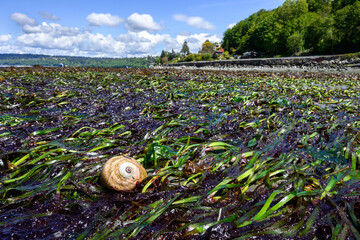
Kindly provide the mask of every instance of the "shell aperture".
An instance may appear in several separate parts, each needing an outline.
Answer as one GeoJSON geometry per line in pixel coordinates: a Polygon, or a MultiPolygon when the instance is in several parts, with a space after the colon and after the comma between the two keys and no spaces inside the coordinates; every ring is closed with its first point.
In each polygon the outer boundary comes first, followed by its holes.
{"type": "Polygon", "coordinates": [[[102,169],[100,179],[101,183],[106,187],[119,191],[129,191],[133,190],[136,186],[136,184],[140,182],[147,177],[146,171],[141,164],[140,164],[133,158],[125,156],[118,156],[110,159],[105,163],[102,169]]]}
{"type": "Polygon", "coordinates": [[[119,173],[123,178],[128,179],[133,178],[136,176],[133,176],[139,172],[136,165],[133,164],[129,162],[124,162],[120,164],[119,169],[119,173]]]}

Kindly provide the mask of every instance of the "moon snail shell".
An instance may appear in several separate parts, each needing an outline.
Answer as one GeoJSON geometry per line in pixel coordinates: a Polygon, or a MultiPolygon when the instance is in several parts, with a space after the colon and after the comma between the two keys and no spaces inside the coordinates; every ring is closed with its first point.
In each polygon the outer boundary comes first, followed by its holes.
{"type": "Polygon", "coordinates": [[[129,191],[133,190],[136,186],[136,184],[140,182],[147,177],[146,169],[133,158],[125,156],[118,156],[110,159],[105,163],[102,169],[100,179],[101,182],[105,187],[119,191],[129,191]]]}

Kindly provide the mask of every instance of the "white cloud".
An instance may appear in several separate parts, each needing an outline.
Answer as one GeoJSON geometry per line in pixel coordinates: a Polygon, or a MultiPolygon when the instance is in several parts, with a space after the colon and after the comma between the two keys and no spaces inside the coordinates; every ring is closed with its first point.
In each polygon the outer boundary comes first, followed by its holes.
{"type": "Polygon", "coordinates": [[[79,34],[80,32],[79,28],[73,27],[68,27],[55,23],[48,23],[44,22],[40,25],[24,25],[22,28],[23,32],[27,34],[34,33],[48,33],[54,36],[75,36],[79,34]]]}
{"type": "MultiPolygon", "coordinates": [[[[138,57],[152,55],[160,55],[161,50],[171,51],[172,48],[179,53],[184,41],[187,40],[191,52],[197,52],[200,48],[202,43],[207,39],[213,42],[221,42],[221,36],[213,35],[205,33],[196,34],[182,33],[176,36],[172,36],[165,34],[154,33],[154,31],[163,29],[163,26],[155,22],[150,15],[134,13],[125,21],[125,26],[129,31],[121,34],[117,36],[107,35],[90,31],[86,27],[82,29],[70,26],[63,26],[60,24],[52,22],[43,22],[39,24],[33,19],[24,14],[18,13],[12,15],[12,18],[21,28],[24,33],[17,37],[15,43],[10,43],[11,35],[0,35],[0,51],[12,53],[26,53],[77,56],[106,57],[138,57]]],[[[106,17],[102,18],[99,14],[94,16],[100,17],[96,23],[101,25],[114,26],[116,21],[106,21],[103,19],[112,19],[106,17]]]]}
{"type": "Polygon", "coordinates": [[[237,23],[231,23],[233,24],[229,24],[227,27],[227,29],[229,29],[233,28],[236,24],[237,23]]]}
{"type": "Polygon", "coordinates": [[[132,32],[151,31],[156,31],[164,29],[162,28],[164,27],[154,21],[151,15],[145,14],[141,14],[135,13],[131,15],[130,15],[127,20],[125,24],[125,26],[128,30],[132,32]]]}
{"type": "Polygon", "coordinates": [[[44,22],[40,25],[27,25],[27,24],[22,27],[22,29],[25,33],[29,33],[46,32],[50,32],[52,31],[52,27],[48,24],[45,22],[44,22]]]}
{"type": "Polygon", "coordinates": [[[17,13],[13,13],[10,17],[11,20],[15,21],[18,25],[23,26],[27,25],[34,26],[38,24],[36,20],[27,16],[28,15],[24,14],[16,12],[17,13]]]}
{"type": "Polygon", "coordinates": [[[60,24],[56,24],[52,23],[53,24],[49,24],[53,27],[54,30],[53,35],[57,37],[62,36],[76,36],[81,33],[80,29],[75,27],[73,27],[61,26],[60,24]]]}
{"type": "Polygon", "coordinates": [[[180,14],[176,14],[172,16],[174,17],[174,19],[178,21],[185,22],[190,26],[195,28],[209,30],[215,30],[216,28],[214,25],[209,22],[205,21],[202,17],[191,17],[184,15],[180,14]]]}
{"type": "Polygon", "coordinates": [[[181,21],[186,22],[188,18],[186,15],[179,14],[175,14],[174,16],[173,14],[174,19],[178,21],[181,21]]]}
{"type": "Polygon", "coordinates": [[[193,44],[199,43],[199,39],[192,37],[190,37],[184,40],[185,41],[188,43],[195,43],[193,44]]]}
{"type": "Polygon", "coordinates": [[[116,53],[121,52],[124,48],[125,46],[115,41],[111,35],[104,36],[104,35],[99,33],[95,34],[89,33],[85,33],[80,35],[81,41],[79,44],[76,44],[76,47],[83,51],[95,53],[99,53],[108,54],[113,52],[116,53]]]}
{"type": "Polygon", "coordinates": [[[124,42],[127,46],[126,50],[128,54],[134,54],[134,53],[146,55],[150,53],[155,54],[154,49],[159,45],[163,44],[167,44],[172,41],[171,40],[171,36],[168,34],[152,34],[148,32],[144,31],[140,31],[142,32],[130,32],[126,34],[122,34],[117,38],[120,42],[124,42]]]}
{"type": "Polygon", "coordinates": [[[29,47],[33,47],[38,48],[38,47],[46,49],[71,49],[81,42],[83,39],[83,33],[77,28],[60,26],[62,25],[54,23],[47,24],[46,22],[41,25],[35,26],[31,29],[27,29],[33,31],[26,31],[24,30],[25,34],[21,35],[17,38],[17,43],[29,47]]]}
{"type": "Polygon", "coordinates": [[[92,14],[88,15],[86,19],[91,25],[96,26],[106,26],[115,27],[119,26],[123,21],[124,23],[124,19],[119,17],[119,16],[109,14],[97,13],[90,13],[92,14]]]}
{"type": "Polygon", "coordinates": [[[169,43],[171,38],[169,34],[153,34],[146,31],[122,33],[116,38],[110,35],[105,35],[62,25],[55,23],[49,23],[43,22],[42,24],[34,25],[26,25],[22,26],[23,34],[17,37],[17,42],[13,45],[19,48],[11,48],[10,45],[1,47],[0,49],[8,49],[8,52],[13,52],[18,53],[25,49],[28,52],[44,54],[63,55],[78,55],[82,56],[113,57],[144,56],[157,54],[156,48],[169,43]]]}
{"type": "MultiPolygon", "coordinates": [[[[222,37],[205,33],[186,35],[179,35],[172,37],[168,34],[156,34],[145,31],[124,33],[115,38],[110,35],[105,35],[98,33],[93,33],[80,30],[76,28],[63,26],[54,23],[50,23],[51,28],[51,32],[39,32],[25,33],[17,38],[17,45],[20,49],[11,49],[11,52],[22,52],[20,51],[42,54],[64,55],[75,56],[118,57],[137,57],[160,54],[161,49],[168,51],[174,50],[179,52],[184,41],[187,41],[191,52],[195,53],[201,48],[201,44],[207,40],[214,42],[220,42],[222,37]]],[[[0,50],[5,48],[3,45],[0,50]]]]}
{"type": "Polygon", "coordinates": [[[13,37],[9,34],[4,34],[6,35],[0,35],[0,42],[7,42],[13,37]]]}
{"type": "Polygon", "coordinates": [[[180,32],[179,35],[188,36],[192,35],[191,34],[190,32],[180,32]]]}
{"type": "Polygon", "coordinates": [[[43,19],[47,20],[51,20],[56,21],[60,19],[58,16],[57,18],[57,16],[45,11],[40,11],[39,13],[43,19]]]}

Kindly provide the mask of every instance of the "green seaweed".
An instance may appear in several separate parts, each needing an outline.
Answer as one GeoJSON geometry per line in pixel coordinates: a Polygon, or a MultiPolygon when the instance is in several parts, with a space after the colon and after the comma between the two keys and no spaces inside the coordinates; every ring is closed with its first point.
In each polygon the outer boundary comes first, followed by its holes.
{"type": "Polygon", "coordinates": [[[113,239],[118,238],[141,239],[228,239],[270,238],[277,237],[296,239],[355,239],[359,237],[360,207],[360,137],[359,132],[360,76],[353,74],[279,73],[188,70],[65,68],[1,68],[4,78],[0,83],[0,234],[3,239],[55,238],[78,239],[113,239]],[[114,192],[103,187],[99,181],[100,168],[109,157],[128,154],[143,164],[149,175],[133,192],[114,192]]]}

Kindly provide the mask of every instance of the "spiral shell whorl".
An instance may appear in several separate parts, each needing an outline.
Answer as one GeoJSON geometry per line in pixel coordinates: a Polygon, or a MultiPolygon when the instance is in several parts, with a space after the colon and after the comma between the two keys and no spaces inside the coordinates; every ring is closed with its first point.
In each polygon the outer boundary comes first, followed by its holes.
{"type": "Polygon", "coordinates": [[[119,191],[129,191],[133,190],[138,182],[140,182],[147,177],[146,171],[141,164],[140,164],[133,158],[125,156],[118,156],[110,159],[105,163],[102,169],[100,179],[101,183],[106,187],[119,191]]]}

